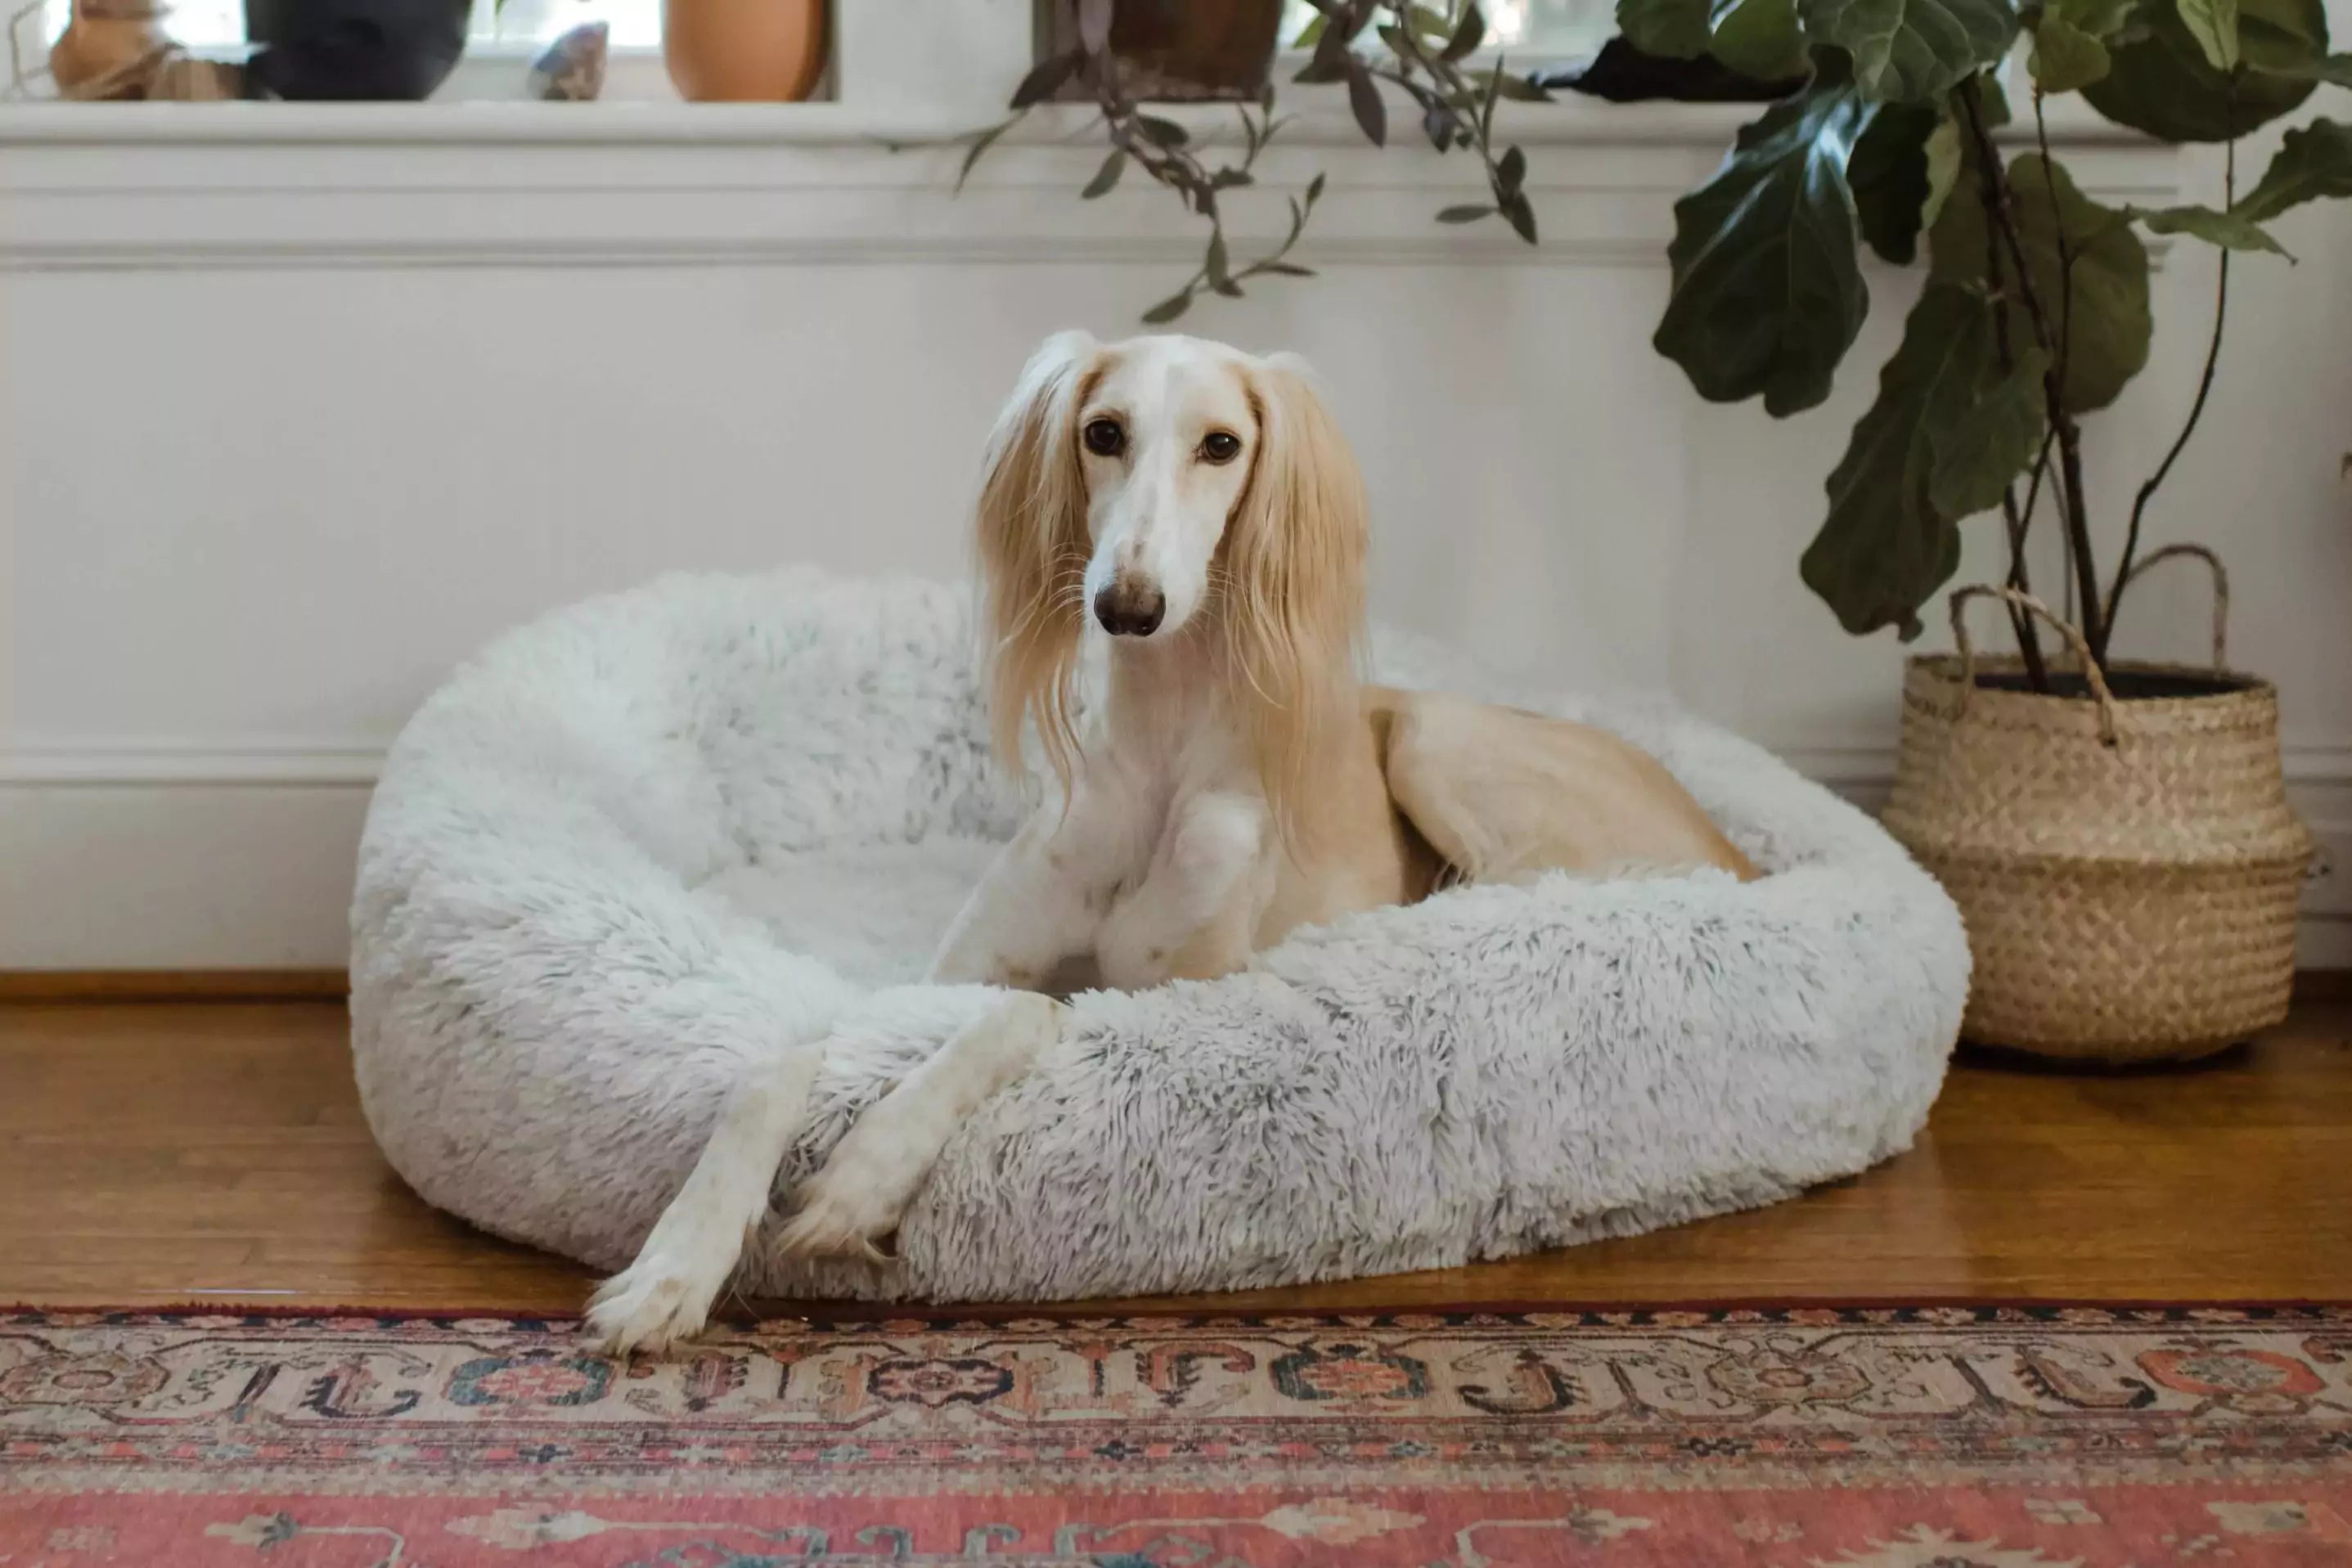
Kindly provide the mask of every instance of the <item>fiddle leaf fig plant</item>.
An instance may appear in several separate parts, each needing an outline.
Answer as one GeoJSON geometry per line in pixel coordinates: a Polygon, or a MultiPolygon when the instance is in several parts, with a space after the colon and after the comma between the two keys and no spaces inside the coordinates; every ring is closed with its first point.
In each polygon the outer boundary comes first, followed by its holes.
{"type": "MultiPolygon", "coordinates": [[[[2299,204],[2352,194],[2352,129],[2324,117],[2286,131],[2280,151],[2250,190],[2239,190],[2236,140],[2302,105],[2322,85],[2352,86],[2352,57],[2329,54],[2321,0],[1618,0],[1624,42],[1648,54],[1709,55],[1735,71],[1803,60],[1803,82],[1743,130],[1713,178],[1676,204],[1670,298],[1653,341],[1711,402],[1760,398],[1768,415],[1786,418],[1824,401],[1870,304],[1860,248],[1898,266],[1925,265],[1925,286],[1827,486],[1828,510],[1800,571],[1851,632],[1920,632],[1919,611],[1958,569],[1964,524],[1998,514],[2011,586],[2031,590],[2025,542],[2045,502],[2063,535],[2075,620],[2095,660],[2105,663],[2150,504],[2199,423],[2216,373],[2234,256],[2293,256],[2266,225],[2299,204]],[[2132,500],[2114,564],[2103,570],[2081,452],[2082,417],[2110,405],[2147,363],[2153,326],[2145,232],[2212,246],[2216,300],[2203,368],[2179,434],[2132,500]],[[2169,141],[2219,141],[2226,146],[2223,204],[2146,209],[2107,206],[2084,192],[2051,152],[2045,101],[2073,91],[2113,121],[2169,141]],[[1999,86],[2024,34],[2027,145],[2005,149],[2009,111],[1999,86]]],[[[2013,616],[2030,682],[2052,689],[2032,625],[2013,616]]]]}

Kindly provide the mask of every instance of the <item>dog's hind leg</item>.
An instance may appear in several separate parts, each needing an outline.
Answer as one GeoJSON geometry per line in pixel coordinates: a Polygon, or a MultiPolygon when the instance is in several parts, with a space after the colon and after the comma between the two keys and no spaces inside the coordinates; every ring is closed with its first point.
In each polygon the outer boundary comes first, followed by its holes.
{"type": "Polygon", "coordinates": [[[779,1165],[809,1115],[811,1092],[821,1060],[821,1046],[812,1041],[788,1050],[772,1062],[755,1067],[728,1096],[709,1142],[684,1186],[663,1213],[630,1266],[606,1282],[591,1301],[586,1322],[594,1342],[610,1354],[623,1354],[638,1347],[657,1352],[700,1331],[750,1238],[766,1216],[770,1191],[779,1165]]]}
{"type": "Polygon", "coordinates": [[[1445,695],[1375,689],[1370,693],[1373,719],[1382,734],[1384,768],[1392,801],[1434,851],[1467,881],[1507,883],[1557,869],[1598,875],[1717,866],[1748,881],[1760,874],[1665,768],[1643,750],[1592,727],[1445,695]]]}
{"type": "Polygon", "coordinates": [[[798,1209],[778,1239],[784,1256],[887,1259],[877,1243],[898,1228],[902,1214],[953,1134],[985,1100],[1019,1077],[1060,1036],[1066,1008],[1045,996],[1015,991],[994,1001],[861,1115],[798,1195],[798,1209]]]}

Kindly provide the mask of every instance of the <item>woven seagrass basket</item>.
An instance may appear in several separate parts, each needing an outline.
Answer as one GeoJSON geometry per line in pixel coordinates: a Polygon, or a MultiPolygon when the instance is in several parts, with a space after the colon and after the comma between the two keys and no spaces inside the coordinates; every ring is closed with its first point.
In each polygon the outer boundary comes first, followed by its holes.
{"type": "Polygon", "coordinates": [[[1966,920],[1976,967],[1962,1034],[1970,1040],[2052,1057],[2111,1062],[2192,1058],[2230,1046],[2285,1016],[2292,981],[2297,899],[2312,848],[2283,790],[2275,688],[2225,668],[2226,583],[2210,552],[2182,545],[2153,554],[2142,567],[2178,554],[2206,558],[2216,573],[2214,668],[2110,662],[2104,680],[2078,633],[2030,596],[2005,588],[1967,587],[1950,596],[1957,654],[1915,657],[1906,665],[1900,766],[1885,824],[1949,891],[1966,920]],[[1977,658],[1961,621],[1964,605],[1974,596],[1997,597],[2060,628],[2074,655],[2074,695],[2035,694],[2022,681],[2021,660],[1977,658]]]}

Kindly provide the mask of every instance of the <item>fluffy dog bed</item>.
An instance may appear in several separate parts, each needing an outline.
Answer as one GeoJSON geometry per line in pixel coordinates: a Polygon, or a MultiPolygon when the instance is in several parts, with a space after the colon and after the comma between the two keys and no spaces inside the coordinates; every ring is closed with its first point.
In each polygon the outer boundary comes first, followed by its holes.
{"type": "MultiPolygon", "coordinates": [[[[1257,1286],[1449,1265],[1641,1230],[1777,1200],[1906,1148],[1937,1092],[1969,984],[1969,953],[1953,904],[1868,818],[1748,744],[1658,706],[1549,701],[1496,688],[1437,653],[1385,639],[1382,678],[1484,693],[1609,726],[1654,751],[1770,876],[1745,886],[1719,875],[1462,889],[1293,936],[1250,974],[1076,1000],[1074,1037],[959,1133],[900,1228],[896,1268],[784,1267],[755,1244],[738,1283],[762,1293],[1034,1300],[1257,1286]]],[[[843,1029],[818,1083],[815,1121],[778,1176],[778,1209],[852,1120],[989,992],[914,985],[962,896],[1022,812],[990,768],[962,593],[936,584],[845,581],[798,570],[763,578],[677,578],[559,612],[496,643],[423,707],[393,749],[368,817],[353,914],[353,1047],[366,1116],[393,1166],[425,1198],[489,1230],[610,1269],[625,1263],[692,1165],[729,1088],[770,1052],[843,1029]]]]}

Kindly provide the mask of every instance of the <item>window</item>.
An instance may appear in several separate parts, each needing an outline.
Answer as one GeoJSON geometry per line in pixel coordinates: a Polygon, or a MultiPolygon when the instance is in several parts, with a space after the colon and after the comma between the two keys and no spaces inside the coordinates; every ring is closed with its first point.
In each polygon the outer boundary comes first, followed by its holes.
{"type": "MultiPolygon", "coordinates": [[[[661,0],[506,0],[502,6],[487,0],[475,0],[470,32],[472,42],[526,46],[549,40],[583,22],[603,19],[611,25],[610,46],[616,49],[656,49],[661,42],[661,0]]],[[[242,0],[175,0],[163,23],[173,37],[188,47],[202,49],[233,48],[247,42],[242,0]]],[[[47,36],[53,40],[63,29],[69,16],[70,0],[48,0],[46,9],[47,36]]]]}
{"type": "MultiPolygon", "coordinates": [[[[1481,9],[1488,21],[1486,47],[1531,58],[1577,57],[1590,54],[1616,31],[1612,0],[1482,0],[1481,9]]],[[[1282,40],[1286,48],[1317,12],[1306,0],[1286,0],[1282,40]]]]}

